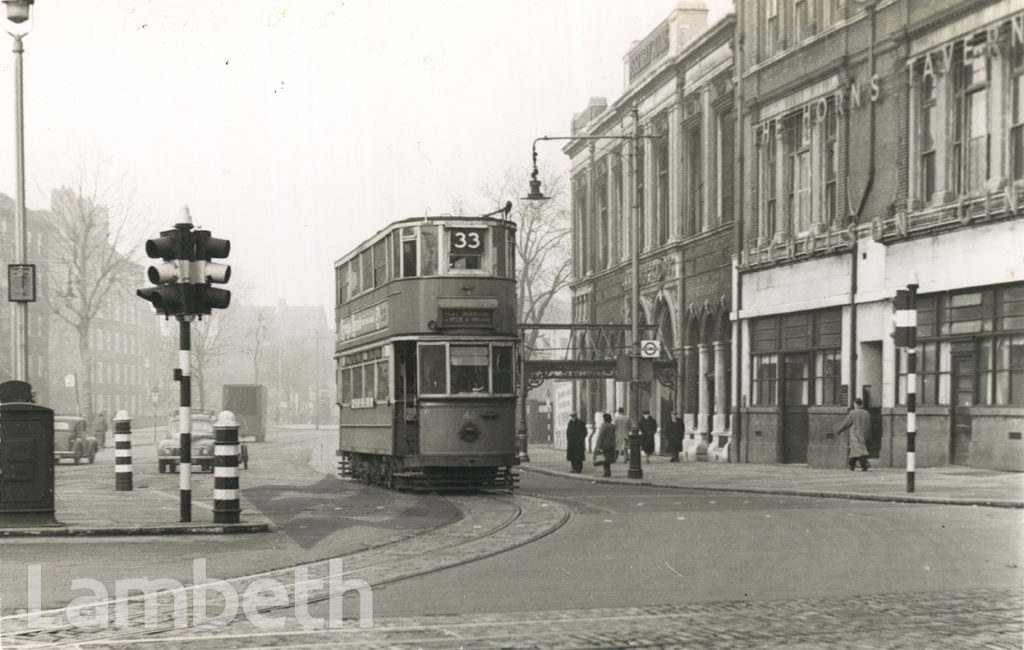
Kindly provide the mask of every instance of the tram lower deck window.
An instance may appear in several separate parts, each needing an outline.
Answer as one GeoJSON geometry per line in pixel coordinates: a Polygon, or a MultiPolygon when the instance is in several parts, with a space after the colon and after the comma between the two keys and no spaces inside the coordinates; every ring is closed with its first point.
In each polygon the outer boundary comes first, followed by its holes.
{"type": "Polygon", "coordinates": [[[510,393],[514,392],[513,381],[513,350],[512,346],[504,345],[495,345],[492,349],[492,361],[493,383],[492,390],[494,394],[510,393]]]}
{"type": "Polygon", "coordinates": [[[488,349],[487,345],[468,346],[462,345],[458,346],[454,345],[451,348],[451,393],[472,393],[489,392],[489,372],[488,349]]]}
{"type": "Polygon", "coordinates": [[[419,345],[419,392],[426,394],[443,394],[447,393],[446,380],[446,350],[444,345],[419,345]]]}

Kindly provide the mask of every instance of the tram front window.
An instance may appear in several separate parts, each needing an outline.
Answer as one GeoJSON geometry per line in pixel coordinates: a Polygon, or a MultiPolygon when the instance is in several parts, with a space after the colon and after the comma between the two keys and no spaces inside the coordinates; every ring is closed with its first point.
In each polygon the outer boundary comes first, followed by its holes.
{"type": "Polygon", "coordinates": [[[471,346],[457,346],[453,345],[450,350],[451,362],[451,389],[453,394],[464,393],[484,393],[489,392],[489,370],[488,349],[487,345],[471,346]]]}
{"type": "Polygon", "coordinates": [[[493,392],[496,394],[514,393],[513,380],[513,350],[512,346],[502,346],[496,345],[492,348],[493,368],[493,392]]]}
{"type": "Polygon", "coordinates": [[[446,373],[445,348],[444,344],[436,345],[423,344],[419,348],[419,357],[420,379],[419,392],[425,394],[446,394],[446,373]]]}

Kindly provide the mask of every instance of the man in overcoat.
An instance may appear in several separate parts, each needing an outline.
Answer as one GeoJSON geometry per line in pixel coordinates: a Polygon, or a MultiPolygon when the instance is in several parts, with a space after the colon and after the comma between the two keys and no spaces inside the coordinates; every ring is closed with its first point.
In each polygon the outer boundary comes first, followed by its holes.
{"type": "Polygon", "coordinates": [[[648,464],[650,461],[650,455],[654,452],[655,434],[657,430],[657,421],[653,417],[648,410],[644,410],[639,423],[639,427],[641,436],[641,450],[646,457],[648,464]]]}
{"type": "Polygon", "coordinates": [[[586,454],[586,442],[587,430],[585,422],[579,418],[576,412],[572,412],[566,429],[567,451],[566,459],[571,463],[571,473],[582,473],[583,464],[586,454]]]}
{"type": "Polygon", "coordinates": [[[854,401],[854,408],[849,412],[844,421],[836,433],[837,436],[849,428],[849,445],[848,464],[850,471],[854,471],[858,461],[863,471],[867,471],[870,466],[868,461],[869,455],[866,444],[871,434],[871,420],[870,415],[863,407],[863,400],[857,397],[854,401]]]}
{"type": "Polygon", "coordinates": [[[604,413],[602,416],[603,421],[599,428],[598,434],[594,444],[595,452],[599,451],[603,453],[604,459],[603,465],[604,469],[603,476],[607,477],[611,476],[610,466],[615,456],[616,448],[616,431],[615,427],[612,423],[612,416],[608,413],[604,413]]]}
{"type": "Polygon", "coordinates": [[[668,450],[670,454],[670,462],[679,462],[679,454],[681,451],[685,432],[684,425],[677,412],[673,411],[669,422],[664,429],[668,444],[668,450]]]}

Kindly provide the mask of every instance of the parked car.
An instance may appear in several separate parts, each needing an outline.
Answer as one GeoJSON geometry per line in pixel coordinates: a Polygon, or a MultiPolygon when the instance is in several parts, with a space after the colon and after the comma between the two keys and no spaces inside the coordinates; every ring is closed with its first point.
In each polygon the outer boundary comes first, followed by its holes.
{"type": "MultiPolygon", "coordinates": [[[[202,471],[212,471],[214,466],[215,434],[213,426],[215,418],[211,413],[193,412],[191,416],[191,463],[199,466],[202,471]]],[[[177,471],[180,461],[181,435],[178,416],[174,415],[169,419],[167,436],[157,444],[158,468],[160,473],[177,471]]],[[[248,452],[246,444],[241,442],[239,450],[239,463],[243,468],[248,469],[248,452]]]]}
{"type": "Polygon", "coordinates": [[[71,458],[77,465],[83,457],[90,463],[94,463],[97,450],[97,442],[94,436],[89,432],[86,420],[82,417],[57,415],[53,421],[54,443],[54,460],[57,464],[62,458],[71,458]]]}

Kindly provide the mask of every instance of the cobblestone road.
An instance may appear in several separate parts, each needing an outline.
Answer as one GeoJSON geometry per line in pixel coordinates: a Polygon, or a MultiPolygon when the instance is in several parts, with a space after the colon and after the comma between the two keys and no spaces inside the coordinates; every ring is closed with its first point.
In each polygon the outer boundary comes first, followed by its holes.
{"type": "Polygon", "coordinates": [[[373,629],[359,629],[353,620],[340,629],[315,631],[296,629],[267,632],[244,620],[218,632],[182,630],[120,640],[111,639],[81,642],[81,648],[139,647],[156,650],[186,647],[229,649],[259,647],[294,648],[358,648],[368,650],[417,648],[425,650],[514,648],[561,649],[604,648],[839,648],[874,649],[891,648],[1020,649],[1024,643],[1023,593],[1015,591],[978,590],[969,592],[874,595],[833,599],[711,603],[695,605],[460,616],[439,616],[378,620],[373,629]]]}

